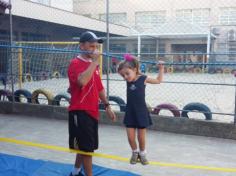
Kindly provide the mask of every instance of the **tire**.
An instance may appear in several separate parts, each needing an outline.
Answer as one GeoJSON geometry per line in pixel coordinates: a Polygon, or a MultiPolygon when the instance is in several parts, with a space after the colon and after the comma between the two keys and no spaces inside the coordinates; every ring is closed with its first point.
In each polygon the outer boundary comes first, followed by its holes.
{"type": "Polygon", "coordinates": [[[202,112],[205,116],[207,121],[208,120],[212,120],[212,114],[210,109],[205,105],[201,103],[191,103],[187,104],[186,106],[184,106],[181,116],[184,117],[189,118],[188,113],[188,112],[195,111],[202,112]]]}
{"type": "Polygon", "coordinates": [[[16,90],[14,93],[14,97],[16,102],[21,102],[20,97],[20,95],[23,95],[26,99],[27,97],[27,102],[30,103],[32,103],[32,96],[31,92],[27,91],[29,90],[23,89],[18,89],[20,90],[16,90]]]}
{"type": "Polygon", "coordinates": [[[177,106],[173,105],[174,104],[170,104],[164,103],[166,104],[161,104],[155,107],[152,113],[155,114],[159,115],[161,109],[165,109],[171,111],[175,118],[176,117],[180,117],[180,112],[177,106]]]}
{"type": "Polygon", "coordinates": [[[52,104],[54,97],[52,93],[44,89],[39,89],[35,90],[32,94],[32,103],[36,104],[40,104],[38,98],[39,94],[43,94],[45,97],[46,95],[46,97],[48,101],[48,105],[52,105],[52,104]]]}
{"type": "Polygon", "coordinates": [[[12,92],[8,90],[6,90],[0,89],[0,100],[3,101],[4,101],[4,97],[5,97],[9,100],[8,101],[12,102],[13,100],[12,92]]]}
{"type": "Polygon", "coordinates": [[[65,93],[60,93],[56,95],[53,100],[52,104],[58,106],[60,106],[60,103],[62,99],[66,99],[66,102],[67,100],[70,104],[70,98],[71,100],[70,95],[71,94],[65,93]]]}
{"type": "Polygon", "coordinates": [[[166,72],[169,73],[173,73],[174,72],[174,68],[172,67],[167,67],[166,72]]]}
{"type": "MultiPolygon", "coordinates": [[[[109,96],[109,101],[111,101],[115,102],[119,105],[120,109],[120,112],[125,112],[126,106],[126,104],[123,99],[117,96],[109,96]]],[[[100,109],[104,110],[105,108],[103,104],[99,104],[99,109],[100,109]]]]}
{"type": "Polygon", "coordinates": [[[26,73],[24,77],[24,81],[27,82],[32,82],[33,80],[33,79],[30,73],[26,73]]]}
{"type": "Polygon", "coordinates": [[[228,68],[224,68],[223,71],[224,74],[230,74],[232,71],[232,69],[228,68]]]}
{"type": "Polygon", "coordinates": [[[52,74],[52,78],[54,78],[59,79],[61,76],[59,72],[57,71],[56,71],[52,74]]]}
{"type": "Polygon", "coordinates": [[[194,68],[193,72],[196,73],[202,73],[202,69],[198,67],[196,68],[194,68]]]}
{"type": "Polygon", "coordinates": [[[0,79],[3,85],[6,86],[7,80],[5,76],[0,76],[0,79]]]}
{"type": "Polygon", "coordinates": [[[150,113],[152,112],[152,108],[147,102],[146,104],[147,108],[150,113]]]}
{"type": "Polygon", "coordinates": [[[216,71],[214,68],[209,68],[208,71],[209,74],[213,74],[217,72],[216,71]]]}

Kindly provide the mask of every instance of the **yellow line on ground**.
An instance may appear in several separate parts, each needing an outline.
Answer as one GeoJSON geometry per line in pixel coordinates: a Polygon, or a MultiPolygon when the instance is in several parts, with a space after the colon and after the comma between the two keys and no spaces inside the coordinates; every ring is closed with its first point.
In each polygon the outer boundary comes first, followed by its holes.
{"type": "MultiPolygon", "coordinates": [[[[89,155],[102,158],[110,159],[118,161],[126,162],[130,162],[128,158],[112,155],[99,153],[93,153],[85,152],[78,150],[72,150],[68,148],[57,146],[50,145],[38,143],[31,142],[20,140],[9,138],[0,138],[0,142],[12,143],[25,146],[29,146],[34,147],[51,150],[65,152],[75,153],[89,155]]],[[[216,167],[212,167],[196,165],[181,164],[175,163],[168,163],[152,161],[151,160],[150,165],[164,166],[167,167],[183,168],[186,169],[191,169],[206,170],[220,172],[236,172],[236,168],[228,168],[216,167]]]]}

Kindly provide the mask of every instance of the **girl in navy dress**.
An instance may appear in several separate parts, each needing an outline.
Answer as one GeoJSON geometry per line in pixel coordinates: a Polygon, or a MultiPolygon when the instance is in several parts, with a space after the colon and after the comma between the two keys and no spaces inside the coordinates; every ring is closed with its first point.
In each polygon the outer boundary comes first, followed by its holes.
{"type": "Polygon", "coordinates": [[[129,143],[132,150],[132,155],[130,161],[131,164],[136,164],[138,160],[144,165],[148,164],[148,161],[146,157],[145,143],[146,129],[148,126],[152,125],[152,121],[150,117],[149,112],[145,100],[145,88],[147,83],[154,84],[158,84],[162,82],[164,70],[164,66],[161,60],[158,65],[159,69],[159,75],[155,78],[151,78],[144,75],[140,73],[139,68],[139,63],[136,57],[131,55],[127,54],[123,56],[125,60],[120,63],[118,67],[118,73],[126,80],[127,84],[127,102],[125,115],[124,120],[124,125],[125,123],[129,143]],[[137,130],[137,135],[139,147],[139,150],[136,141],[136,132],[137,130]]]}

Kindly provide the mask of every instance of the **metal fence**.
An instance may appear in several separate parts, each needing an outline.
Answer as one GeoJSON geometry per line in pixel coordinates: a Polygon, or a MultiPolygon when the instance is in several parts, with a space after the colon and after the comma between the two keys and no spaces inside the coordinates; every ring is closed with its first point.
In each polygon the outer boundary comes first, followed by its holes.
{"type": "MultiPolygon", "coordinates": [[[[116,68],[125,53],[130,53],[140,58],[141,68],[144,74],[153,77],[157,76],[156,61],[165,60],[165,69],[164,82],[159,85],[148,85],[146,89],[146,100],[154,112],[156,106],[164,104],[178,109],[180,113],[185,112],[186,106],[192,103],[200,104],[202,108],[207,106],[211,112],[213,120],[228,122],[236,122],[236,112],[235,108],[236,94],[235,72],[236,68],[236,0],[228,2],[218,1],[212,4],[210,0],[205,1],[154,0],[146,1],[142,0],[132,1],[126,0],[122,1],[112,0],[92,0],[56,1],[32,1],[20,0],[11,2],[13,8],[20,8],[11,15],[11,8],[6,7],[5,14],[0,15],[0,65],[1,91],[6,93],[0,99],[4,99],[19,89],[26,89],[31,93],[40,88],[51,92],[49,97],[37,95],[40,103],[50,103],[44,98],[53,97],[59,94],[64,94],[64,99],[69,96],[66,92],[68,87],[67,68],[70,59],[79,53],[77,39],[82,32],[88,30],[94,31],[97,35],[103,37],[105,41],[103,48],[103,63],[101,63],[103,83],[109,96],[116,98],[117,102],[121,99],[126,103],[126,84],[116,72],[116,68]],[[40,15],[36,13],[36,9],[41,11],[40,15]],[[31,16],[27,16],[27,12],[31,12],[31,16]]],[[[190,117],[205,119],[202,113],[191,112],[190,117]]],[[[164,109],[159,114],[168,115],[174,115],[164,109]]],[[[113,107],[119,109],[118,105],[113,107]]],[[[64,105],[69,105],[63,101],[64,105]]]]}

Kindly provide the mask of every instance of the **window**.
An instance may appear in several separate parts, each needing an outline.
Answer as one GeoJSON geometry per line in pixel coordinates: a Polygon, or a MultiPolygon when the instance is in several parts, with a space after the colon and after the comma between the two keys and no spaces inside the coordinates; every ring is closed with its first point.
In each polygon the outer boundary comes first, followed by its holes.
{"type": "MultiPolygon", "coordinates": [[[[154,43],[148,43],[146,44],[141,44],[141,59],[144,60],[144,59],[147,60],[151,60],[155,59],[156,55],[155,52],[156,54],[156,44],[154,43]]],[[[138,45],[137,44],[133,44],[135,45],[133,46],[135,54],[138,55],[138,48],[137,50],[138,45]]]]}
{"type": "Polygon", "coordinates": [[[191,23],[199,24],[205,26],[209,24],[210,13],[210,9],[184,9],[182,10],[176,10],[176,20],[179,21],[185,21],[191,23]]]}
{"type": "Polygon", "coordinates": [[[165,51],[166,53],[165,48],[166,47],[165,43],[161,43],[160,41],[158,49],[158,53],[162,53],[157,56],[161,57],[165,57],[165,53],[164,55],[165,51]]]}
{"type": "MultiPolygon", "coordinates": [[[[126,13],[110,13],[109,16],[109,21],[110,23],[119,24],[125,24],[127,21],[127,17],[126,13]]],[[[106,14],[100,14],[99,17],[100,20],[105,21],[106,21],[106,14]]]]}
{"type": "Polygon", "coordinates": [[[135,17],[135,22],[137,27],[145,28],[149,28],[156,27],[160,24],[165,23],[166,19],[166,11],[151,11],[147,12],[136,12],[135,17]]]}
{"type": "Polygon", "coordinates": [[[236,22],[236,7],[232,7],[228,8],[221,8],[220,11],[220,16],[219,18],[220,24],[225,25],[230,25],[234,24],[235,26],[236,22]]]}
{"type": "Polygon", "coordinates": [[[115,54],[121,54],[121,55],[125,53],[126,53],[126,44],[110,44],[110,52],[111,52],[115,54]]]}

